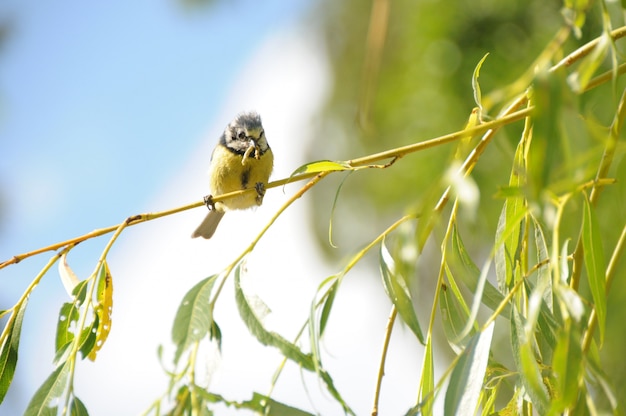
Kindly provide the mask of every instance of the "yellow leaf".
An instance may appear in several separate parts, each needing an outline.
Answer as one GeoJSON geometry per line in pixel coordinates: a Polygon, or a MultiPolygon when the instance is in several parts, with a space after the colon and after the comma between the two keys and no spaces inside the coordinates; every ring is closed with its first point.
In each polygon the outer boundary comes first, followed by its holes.
{"type": "Polygon", "coordinates": [[[108,337],[111,327],[111,319],[113,303],[113,290],[112,277],[107,263],[105,260],[100,269],[97,285],[97,304],[95,307],[95,311],[99,319],[99,323],[96,336],[96,343],[93,349],[88,356],[90,360],[95,361],[97,353],[101,348],[108,337]]]}

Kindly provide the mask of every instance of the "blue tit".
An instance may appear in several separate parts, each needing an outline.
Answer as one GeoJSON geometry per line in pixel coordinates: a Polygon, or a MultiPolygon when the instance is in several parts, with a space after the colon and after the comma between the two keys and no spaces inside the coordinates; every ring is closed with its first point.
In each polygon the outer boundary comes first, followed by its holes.
{"type": "Polygon", "coordinates": [[[254,112],[239,114],[225,129],[216,147],[212,153],[209,172],[210,176],[210,187],[213,196],[251,188],[255,188],[257,193],[248,193],[213,204],[211,195],[206,198],[210,211],[192,235],[192,239],[200,236],[207,239],[212,237],[220,221],[227,210],[240,209],[245,209],[255,206],[261,205],[265,191],[265,185],[268,181],[273,168],[273,154],[267,142],[260,116],[254,112]]]}

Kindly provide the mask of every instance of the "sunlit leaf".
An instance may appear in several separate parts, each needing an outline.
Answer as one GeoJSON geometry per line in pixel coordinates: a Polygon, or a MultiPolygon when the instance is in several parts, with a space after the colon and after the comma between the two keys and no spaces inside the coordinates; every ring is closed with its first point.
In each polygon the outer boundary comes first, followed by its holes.
{"type": "Polygon", "coordinates": [[[262,344],[268,346],[272,346],[280,350],[287,359],[291,360],[305,369],[317,373],[324,382],[328,390],[331,394],[344,409],[344,411],[353,414],[352,410],[349,408],[335,387],[332,379],[329,374],[314,363],[312,354],[305,354],[299,347],[285,339],[280,335],[272,331],[267,330],[249,302],[248,298],[243,291],[241,285],[242,265],[243,261],[236,266],[234,283],[235,287],[235,297],[240,316],[251,334],[262,344]]]}
{"type": "MultiPolygon", "coordinates": [[[[481,272],[472,260],[459,234],[456,226],[454,226],[452,232],[452,241],[453,249],[448,255],[449,260],[448,264],[452,270],[455,270],[454,276],[463,282],[472,293],[476,293],[480,278],[481,272]]],[[[482,301],[486,306],[493,310],[497,309],[504,297],[489,281],[485,281],[484,287],[482,301]]],[[[502,316],[508,319],[510,312],[509,306],[507,304],[502,312],[502,316]]]]}
{"type": "Polygon", "coordinates": [[[428,415],[432,414],[434,399],[434,390],[435,386],[434,373],[434,368],[432,348],[432,338],[428,337],[425,347],[422,371],[421,373],[420,392],[419,396],[420,400],[419,408],[415,411],[421,411],[423,415],[428,415]]]}
{"type": "Polygon", "coordinates": [[[61,358],[67,346],[71,344],[74,339],[75,333],[76,332],[80,315],[76,302],[72,303],[68,302],[63,304],[59,313],[56,332],[55,347],[57,358],[55,358],[55,363],[62,362],[61,358]]]}
{"type": "Polygon", "coordinates": [[[602,345],[604,340],[606,317],[606,295],[605,291],[606,283],[605,270],[606,270],[604,254],[600,229],[594,210],[587,198],[584,198],[582,240],[584,252],[585,266],[587,272],[590,288],[594,303],[594,308],[596,312],[600,338],[600,345],[602,345]]]}
{"type": "Polygon", "coordinates": [[[353,169],[348,163],[340,161],[322,160],[305,164],[294,170],[290,177],[301,174],[310,173],[318,173],[330,171],[338,171],[349,170],[353,169]]]}
{"type": "Polygon", "coordinates": [[[446,393],[444,404],[444,415],[466,415],[473,416],[477,408],[489,357],[494,326],[493,321],[484,331],[476,334],[470,341],[460,357],[452,372],[446,393]]]}
{"type": "Polygon", "coordinates": [[[288,358],[292,360],[304,368],[310,371],[314,371],[314,365],[311,355],[303,353],[298,347],[275,332],[269,331],[263,325],[262,320],[256,313],[242,289],[240,281],[242,272],[240,262],[235,271],[235,292],[238,309],[241,317],[251,334],[262,344],[276,347],[288,358]]]}
{"type": "Polygon", "coordinates": [[[536,220],[532,215],[531,218],[535,229],[534,237],[536,252],[536,260],[538,265],[543,264],[537,268],[537,284],[545,288],[543,295],[543,299],[546,305],[551,312],[553,311],[553,300],[552,281],[548,261],[549,261],[547,245],[541,225],[536,220]]]}
{"type": "Polygon", "coordinates": [[[50,414],[50,406],[54,400],[62,396],[66,389],[71,362],[68,360],[57,368],[45,381],[36,392],[29,403],[24,415],[25,416],[41,416],[50,414]]]}
{"type": "Polygon", "coordinates": [[[449,344],[457,354],[461,353],[472,333],[462,334],[469,317],[469,312],[467,306],[458,289],[454,291],[455,286],[444,283],[439,292],[439,307],[441,315],[443,329],[449,344]]]}
{"type": "Polygon", "coordinates": [[[81,332],[79,351],[81,352],[83,359],[88,356],[94,350],[96,343],[97,333],[97,329],[99,325],[99,319],[98,315],[94,311],[93,316],[93,320],[90,326],[84,328],[81,332]]]}
{"type": "Polygon", "coordinates": [[[105,260],[100,269],[97,284],[97,305],[95,309],[97,315],[99,319],[99,324],[97,328],[96,338],[96,342],[95,346],[89,355],[90,361],[95,361],[97,352],[101,349],[108,336],[111,329],[111,319],[113,303],[113,283],[111,274],[107,263],[105,260]]]}
{"type": "Polygon", "coordinates": [[[277,401],[264,395],[254,392],[251,400],[243,402],[237,407],[240,408],[252,410],[268,416],[312,416],[312,414],[277,401]]]}
{"type": "Polygon", "coordinates": [[[177,348],[173,362],[177,363],[181,355],[191,344],[200,340],[208,333],[212,326],[213,318],[209,300],[212,288],[217,278],[217,274],[202,280],[186,293],[176,313],[172,330],[172,339],[177,348]]]}
{"type": "Polygon", "coordinates": [[[332,235],[333,233],[333,220],[336,207],[340,192],[349,175],[352,172],[349,172],[342,180],[337,189],[335,193],[330,216],[328,233],[329,237],[329,243],[331,247],[336,248],[338,247],[333,243],[332,235]]]}
{"type": "MultiPolygon", "coordinates": [[[[498,223],[496,234],[496,251],[494,259],[499,288],[502,293],[507,293],[515,282],[513,278],[513,272],[516,266],[519,256],[518,250],[520,241],[521,229],[521,223],[526,212],[526,208],[525,199],[521,197],[512,197],[506,199],[498,223]]],[[[520,187],[526,183],[524,164],[524,141],[520,141],[516,149],[513,166],[510,177],[509,184],[510,187],[520,187]]]]}
{"type": "Polygon", "coordinates": [[[60,277],[66,291],[71,296],[74,289],[78,284],[80,280],[75,274],[68,264],[67,261],[67,253],[69,252],[64,252],[61,257],[58,263],[60,277]]]}
{"type": "Polygon", "coordinates": [[[475,102],[480,110],[478,117],[482,116],[482,109],[483,111],[482,102],[482,96],[480,86],[478,80],[480,74],[480,70],[489,53],[486,53],[476,66],[473,72],[472,81],[472,86],[474,97],[475,102]]]}
{"type": "Polygon", "coordinates": [[[332,308],[339,286],[339,280],[333,276],[334,281],[329,289],[321,311],[319,323],[319,332],[320,338],[324,333],[325,329],[329,319],[332,308]]]}
{"type": "Polygon", "coordinates": [[[556,347],[554,353],[552,363],[553,372],[556,380],[556,387],[557,391],[556,398],[551,405],[551,411],[555,414],[562,414],[564,410],[569,409],[573,407],[580,393],[579,385],[583,372],[583,356],[580,341],[581,337],[579,331],[576,331],[572,325],[567,325],[561,329],[556,347]]]}
{"type": "Polygon", "coordinates": [[[23,318],[27,303],[26,299],[15,312],[1,333],[8,334],[0,347],[0,402],[1,404],[10,386],[13,379],[18,359],[18,352],[23,318]]]}
{"type": "Polygon", "coordinates": [[[591,52],[583,58],[576,71],[569,75],[567,81],[574,92],[582,92],[587,86],[589,82],[603,62],[609,50],[612,41],[609,34],[603,31],[603,35],[600,37],[598,42],[591,52]]]}
{"type": "Polygon", "coordinates": [[[520,379],[539,414],[545,414],[549,401],[549,397],[547,389],[543,381],[539,366],[533,352],[531,341],[526,336],[526,323],[524,319],[518,311],[516,306],[512,308],[511,341],[514,361],[518,370],[521,374],[520,379]]]}
{"type": "Polygon", "coordinates": [[[379,264],[385,290],[392,302],[396,307],[400,316],[413,332],[421,343],[424,344],[424,339],[418,319],[413,306],[413,302],[405,280],[400,274],[396,272],[395,262],[385,245],[384,239],[380,246],[379,259],[379,264]]]}
{"type": "Polygon", "coordinates": [[[555,287],[555,294],[557,298],[565,307],[570,316],[576,321],[579,322],[581,321],[585,313],[585,309],[583,301],[578,293],[567,285],[561,283],[555,287]]]}
{"type": "Polygon", "coordinates": [[[72,416],[89,416],[89,414],[87,408],[79,398],[74,396],[70,402],[69,406],[70,414],[72,416]]]}

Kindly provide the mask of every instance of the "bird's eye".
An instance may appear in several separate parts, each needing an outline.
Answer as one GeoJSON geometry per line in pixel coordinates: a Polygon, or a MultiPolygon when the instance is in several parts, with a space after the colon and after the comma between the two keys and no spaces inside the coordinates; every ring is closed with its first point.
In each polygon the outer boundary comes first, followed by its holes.
{"type": "Polygon", "coordinates": [[[241,131],[240,131],[237,136],[239,140],[240,139],[242,140],[246,138],[245,132],[241,131]]]}

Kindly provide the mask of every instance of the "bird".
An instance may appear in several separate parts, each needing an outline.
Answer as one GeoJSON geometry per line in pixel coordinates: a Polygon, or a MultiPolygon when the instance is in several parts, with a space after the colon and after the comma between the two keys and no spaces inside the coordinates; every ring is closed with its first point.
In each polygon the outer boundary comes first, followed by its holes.
{"type": "Polygon", "coordinates": [[[266,137],[260,115],[255,112],[244,112],[236,116],[226,127],[211,155],[209,172],[210,178],[209,184],[212,194],[205,197],[205,202],[210,211],[192,234],[192,238],[201,237],[209,239],[213,236],[220,221],[228,210],[245,209],[261,205],[265,192],[265,186],[268,182],[273,169],[274,156],[266,137]],[[213,196],[252,188],[256,189],[256,193],[247,193],[221,201],[213,203],[213,196]]]}

